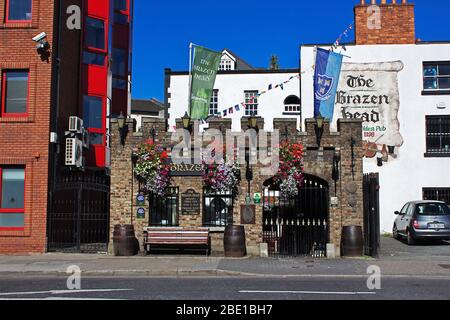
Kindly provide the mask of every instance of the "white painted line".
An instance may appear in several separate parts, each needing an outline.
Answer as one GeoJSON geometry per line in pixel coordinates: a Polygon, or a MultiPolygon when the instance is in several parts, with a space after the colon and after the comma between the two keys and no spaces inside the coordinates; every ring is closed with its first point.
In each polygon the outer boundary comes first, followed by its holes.
{"type": "Polygon", "coordinates": [[[89,290],[53,290],[47,291],[25,292],[18,292],[4,293],[0,293],[0,296],[6,296],[23,295],[27,295],[48,294],[56,295],[61,294],[69,294],[88,293],[109,292],[131,291],[135,290],[133,289],[93,289],[89,290]]]}
{"type": "Polygon", "coordinates": [[[322,295],[376,295],[376,292],[330,292],[310,291],[263,291],[241,290],[243,291],[239,291],[239,293],[257,293],[266,294],[264,293],[271,294],[308,294],[315,295],[313,294],[322,295]]]}

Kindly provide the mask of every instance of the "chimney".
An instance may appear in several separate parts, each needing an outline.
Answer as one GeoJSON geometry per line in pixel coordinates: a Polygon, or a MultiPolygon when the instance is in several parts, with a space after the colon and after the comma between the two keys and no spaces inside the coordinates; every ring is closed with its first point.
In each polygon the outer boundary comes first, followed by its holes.
{"type": "Polygon", "coordinates": [[[415,27],[414,4],[406,2],[408,0],[394,0],[390,3],[386,0],[376,1],[378,0],[360,0],[360,4],[355,6],[354,12],[355,14],[355,37],[357,45],[395,44],[416,44],[415,33],[415,27]]]}

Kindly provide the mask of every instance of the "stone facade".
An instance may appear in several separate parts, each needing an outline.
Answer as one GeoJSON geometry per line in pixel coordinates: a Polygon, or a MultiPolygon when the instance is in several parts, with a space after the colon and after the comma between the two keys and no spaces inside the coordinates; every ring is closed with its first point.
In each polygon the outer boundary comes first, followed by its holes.
{"type": "MultiPolygon", "coordinates": [[[[358,120],[339,120],[339,132],[329,132],[330,122],[325,122],[324,132],[320,148],[317,147],[314,119],[306,119],[306,132],[297,132],[296,127],[297,119],[275,119],[273,123],[274,128],[278,129],[283,139],[287,138],[291,141],[301,143],[305,146],[304,164],[306,173],[316,176],[328,182],[329,186],[330,197],[337,197],[338,204],[330,205],[330,242],[336,246],[339,253],[341,233],[342,227],[346,225],[363,225],[363,202],[362,183],[363,179],[362,156],[362,122],[358,120]],[[340,178],[336,187],[332,178],[333,158],[336,153],[340,154],[341,159],[340,178]],[[352,138],[354,142],[352,149],[352,138]]],[[[130,118],[128,122],[129,131],[125,146],[120,145],[119,131],[117,122],[113,119],[111,134],[112,155],[111,194],[111,240],[114,224],[133,224],[142,247],[143,229],[149,225],[149,209],[147,201],[144,207],[146,211],[145,219],[137,219],[136,197],[138,193],[138,183],[133,177],[133,169],[132,152],[141,144],[152,137],[151,132],[154,127],[156,143],[165,146],[170,146],[171,134],[166,131],[166,125],[164,120],[158,119],[144,118],[142,132],[132,133],[133,122],[130,118]]],[[[263,241],[262,227],[263,205],[256,205],[256,223],[252,225],[245,225],[248,254],[258,255],[260,251],[260,245],[263,241]]],[[[179,187],[179,195],[190,189],[194,189],[199,194],[203,195],[203,182],[201,177],[174,177],[171,185],[179,187]]],[[[242,180],[235,198],[233,215],[235,224],[240,224],[241,220],[240,213],[241,204],[245,204],[248,184],[245,178],[245,164],[241,168],[242,180]]],[[[261,174],[262,167],[257,165],[253,167],[253,179],[251,183],[251,193],[263,193],[265,181],[269,178],[261,174]]],[[[223,253],[223,230],[214,227],[211,231],[212,252],[223,253]]],[[[181,227],[196,226],[202,226],[203,211],[200,215],[186,216],[179,214],[179,223],[181,227]]],[[[210,128],[220,129],[224,132],[231,127],[231,121],[224,119],[210,120],[210,128]]],[[[264,119],[259,118],[258,127],[262,131],[264,127],[264,119]]],[[[243,117],[242,124],[246,123],[247,119],[243,117]]],[[[181,119],[176,126],[181,127],[181,119]]],[[[110,253],[112,249],[112,243],[110,243],[110,253]]]]}

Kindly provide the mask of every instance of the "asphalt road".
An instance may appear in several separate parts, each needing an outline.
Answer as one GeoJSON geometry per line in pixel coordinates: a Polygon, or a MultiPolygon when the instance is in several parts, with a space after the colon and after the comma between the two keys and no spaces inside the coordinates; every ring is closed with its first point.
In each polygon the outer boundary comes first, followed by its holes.
{"type": "Polygon", "coordinates": [[[78,300],[101,300],[105,299],[136,300],[291,300],[403,300],[411,299],[440,300],[450,300],[450,279],[420,278],[388,278],[382,279],[381,290],[368,290],[367,285],[367,279],[361,278],[229,278],[91,278],[82,277],[81,282],[81,291],[68,290],[66,284],[67,278],[61,277],[1,277],[0,282],[0,299],[6,300],[25,299],[78,300]]]}

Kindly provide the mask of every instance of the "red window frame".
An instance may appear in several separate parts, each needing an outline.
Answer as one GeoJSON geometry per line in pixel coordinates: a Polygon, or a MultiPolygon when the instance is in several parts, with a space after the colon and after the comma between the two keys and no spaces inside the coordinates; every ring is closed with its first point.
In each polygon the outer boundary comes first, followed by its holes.
{"type": "MultiPolygon", "coordinates": [[[[94,133],[103,135],[103,144],[101,145],[92,145],[95,146],[105,146],[106,144],[106,107],[107,109],[106,102],[106,98],[102,96],[95,95],[89,94],[83,94],[82,97],[82,101],[83,101],[85,96],[90,97],[100,98],[102,101],[102,128],[87,128],[88,133],[94,133]]],[[[83,107],[82,114],[84,114],[84,103],[83,103],[83,107]]]]}
{"type": "Polygon", "coordinates": [[[101,53],[105,54],[108,53],[108,39],[109,25],[107,20],[103,18],[92,15],[86,15],[84,19],[84,23],[83,34],[84,40],[83,47],[89,51],[93,52],[94,53],[101,53]],[[104,38],[105,48],[103,49],[92,47],[87,45],[86,41],[87,37],[87,19],[89,18],[99,20],[101,20],[104,24],[104,38]]]}
{"type": "Polygon", "coordinates": [[[3,117],[28,117],[29,113],[30,95],[30,73],[29,69],[8,69],[6,70],[2,70],[2,74],[1,97],[1,105],[0,116],[3,117]],[[6,113],[6,97],[7,87],[6,74],[9,72],[25,72],[28,74],[27,89],[27,93],[26,112],[24,113],[6,113]]]}
{"type": "Polygon", "coordinates": [[[8,23],[30,23],[32,22],[33,14],[33,8],[34,2],[35,1],[31,0],[31,19],[27,20],[10,20],[9,17],[9,4],[11,0],[5,0],[5,22],[8,23]]]}
{"type": "MultiPolygon", "coordinates": [[[[3,170],[12,168],[17,169],[23,169],[24,171],[24,193],[23,191],[24,197],[24,206],[23,208],[11,209],[1,209],[1,203],[0,204],[0,214],[25,214],[26,182],[26,167],[24,166],[11,166],[7,165],[9,166],[0,166],[0,202],[1,202],[2,188],[3,174],[3,170]]],[[[25,221],[23,227],[1,227],[0,225],[0,231],[21,231],[25,230],[25,221]]]]}

